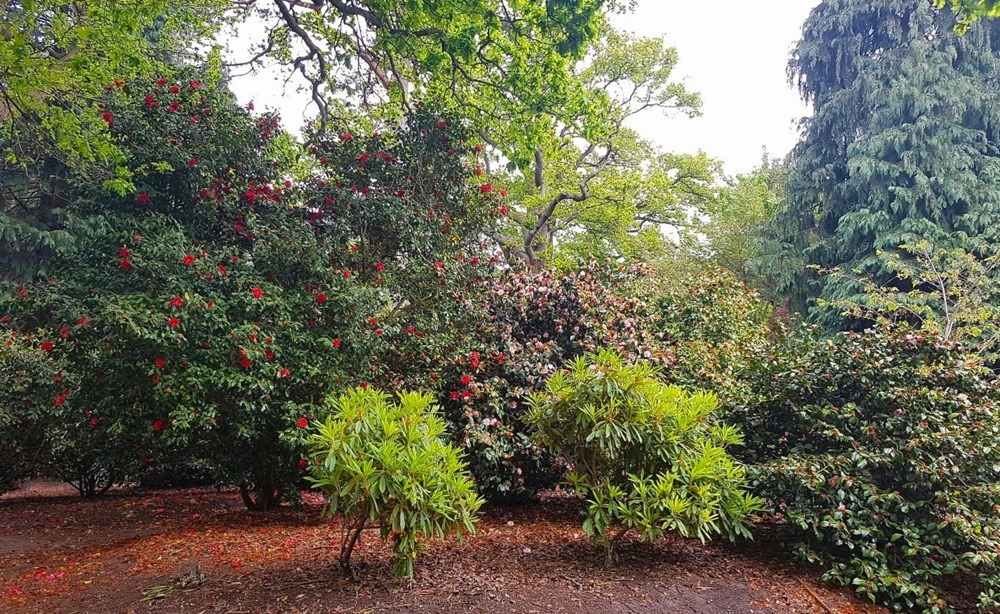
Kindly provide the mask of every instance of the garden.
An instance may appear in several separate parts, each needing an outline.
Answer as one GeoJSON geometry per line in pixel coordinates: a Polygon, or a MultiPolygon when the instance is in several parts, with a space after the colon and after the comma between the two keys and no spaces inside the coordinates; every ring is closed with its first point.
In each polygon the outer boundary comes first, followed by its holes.
{"type": "Polygon", "coordinates": [[[677,50],[615,28],[612,16],[630,4],[583,0],[293,1],[145,0],[129,7],[43,0],[0,5],[0,611],[436,612],[1000,612],[1000,211],[1000,95],[1000,2],[824,0],[811,11],[791,56],[790,76],[813,109],[792,152],[735,178],[706,154],[667,153],[632,126],[641,113],[699,114],[702,98],[673,76],[677,50]],[[234,71],[280,67],[302,87],[313,113],[300,131],[233,94],[234,71]],[[227,57],[224,34],[251,25],[267,30],[249,61],[227,57]]]}

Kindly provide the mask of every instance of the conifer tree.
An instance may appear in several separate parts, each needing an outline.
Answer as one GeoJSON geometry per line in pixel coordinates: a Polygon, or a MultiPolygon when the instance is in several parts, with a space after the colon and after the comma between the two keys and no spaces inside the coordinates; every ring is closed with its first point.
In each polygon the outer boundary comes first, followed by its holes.
{"type": "Polygon", "coordinates": [[[794,163],[787,192],[787,203],[769,228],[769,240],[757,268],[771,271],[776,287],[791,297],[794,306],[812,305],[811,316],[832,326],[844,325],[837,310],[816,305],[825,301],[863,300],[863,287],[848,276],[814,276],[805,265],[850,270],[881,283],[895,283],[885,264],[888,254],[904,253],[899,247],[925,240],[940,248],[965,250],[984,257],[1000,236],[1000,73],[1000,25],[990,19],[977,22],[962,36],[955,32],[956,16],[948,9],[937,9],[931,0],[825,0],[811,12],[792,56],[788,72],[805,100],[813,105],[815,114],[804,122],[802,139],[793,152],[794,163]]]}

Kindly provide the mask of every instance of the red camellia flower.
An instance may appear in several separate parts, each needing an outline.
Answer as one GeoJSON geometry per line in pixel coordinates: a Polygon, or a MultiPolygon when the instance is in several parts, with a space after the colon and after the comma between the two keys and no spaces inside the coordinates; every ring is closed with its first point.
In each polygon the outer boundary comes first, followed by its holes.
{"type": "Polygon", "coordinates": [[[377,318],[373,317],[371,317],[368,322],[370,326],[375,326],[379,323],[378,322],[377,318]]]}
{"type": "Polygon", "coordinates": [[[181,307],[183,304],[183,300],[182,298],[178,296],[174,296],[170,301],[171,306],[177,308],[181,307]]]}
{"type": "Polygon", "coordinates": [[[128,259],[130,256],[130,252],[128,248],[124,246],[123,245],[120,249],[120,256],[125,259],[128,259]]]}
{"type": "Polygon", "coordinates": [[[508,210],[506,206],[501,206],[499,210],[499,212],[502,216],[506,216],[508,212],[508,210]]]}
{"type": "Polygon", "coordinates": [[[468,386],[471,382],[471,378],[470,376],[466,374],[461,376],[461,382],[464,386],[468,386]]]}
{"type": "Polygon", "coordinates": [[[175,317],[172,317],[168,319],[168,327],[170,328],[174,328],[178,327],[179,323],[179,319],[175,317]]]}
{"type": "Polygon", "coordinates": [[[140,466],[144,469],[148,468],[150,464],[150,462],[148,458],[144,458],[140,460],[140,466]]]}
{"type": "Polygon", "coordinates": [[[158,385],[160,381],[160,377],[158,374],[154,374],[151,379],[154,386],[158,385]]]}
{"type": "Polygon", "coordinates": [[[165,366],[165,360],[161,358],[159,358],[154,361],[155,368],[159,369],[163,369],[165,366]]]}
{"type": "Polygon", "coordinates": [[[339,348],[341,346],[342,342],[339,338],[336,338],[332,340],[332,344],[335,348],[339,348]]]}
{"type": "Polygon", "coordinates": [[[169,89],[170,93],[175,94],[179,93],[180,89],[178,85],[172,85],[169,89]]]}
{"type": "Polygon", "coordinates": [[[405,195],[405,191],[403,189],[399,189],[398,191],[397,189],[396,195],[401,198],[405,195]]]}
{"type": "Polygon", "coordinates": [[[18,293],[18,297],[23,298],[27,296],[27,291],[24,289],[19,289],[18,293]]]}
{"type": "Polygon", "coordinates": [[[324,293],[320,293],[316,295],[315,299],[317,303],[321,304],[325,304],[327,301],[327,297],[324,293]]]}
{"type": "Polygon", "coordinates": [[[227,273],[227,269],[221,264],[217,266],[217,269],[220,275],[225,276],[227,273]]]}
{"type": "Polygon", "coordinates": [[[196,158],[191,158],[190,160],[189,158],[188,165],[190,167],[194,167],[196,166],[198,161],[197,160],[196,158]]]}
{"type": "Polygon", "coordinates": [[[190,84],[191,88],[196,90],[201,87],[200,86],[201,84],[199,80],[195,79],[194,79],[190,81],[190,84]]]}
{"type": "Polygon", "coordinates": [[[491,184],[485,183],[480,186],[480,188],[481,192],[485,194],[485,193],[489,193],[493,191],[493,187],[491,184]]]}
{"type": "Polygon", "coordinates": [[[450,398],[454,400],[456,400],[460,397],[459,392],[455,391],[452,391],[450,394],[450,398]]]}
{"type": "Polygon", "coordinates": [[[147,194],[145,193],[141,193],[138,195],[138,199],[140,203],[145,204],[148,202],[149,198],[147,194]]]}
{"type": "Polygon", "coordinates": [[[375,268],[377,272],[381,272],[383,271],[385,267],[384,263],[380,262],[376,263],[375,268]]]}
{"type": "Polygon", "coordinates": [[[470,366],[473,368],[478,368],[480,365],[480,355],[478,351],[472,351],[470,354],[470,366]]]}
{"type": "Polygon", "coordinates": [[[306,428],[308,425],[308,421],[305,417],[301,417],[297,419],[296,423],[299,428],[306,428]]]}
{"type": "Polygon", "coordinates": [[[343,133],[340,138],[344,141],[349,141],[352,139],[352,135],[349,133],[343,133]]]}
{"type": "Polygon", "coordinates": [[[359,383],[359,387],[363,390],[367,390],[367,386],[368,386],[367,382],[362,381],[362,382],[359,383]]]}
{"type": "Polygon", "coordinates": [[[241,367],[245,369],[249,368],[252,364],[251,360],[248,358],[243,358],[241,361],[241,367]]]}
{"type": "Polygon", "coordinates": [[[162,431],[164,427],[164,424],[162,420],[155,420],[153,424],[153,426],[154,430],[158,431],[162,431]]]}
{"type": "Polygon", "coordinates": [[[120,261],[120,267],[124,270],[128,270],[131,268],[131,264],[130,260],[124,259],[120,261]]]}
{"type": "Polygon", "coordinates": [[[114,125],[114,121],[110,112],[104,112],[102,116],[103,120],[109,125],[109,127],[114,125]]]}
{"type": "Polygon", "coordinates": [[[63,326],[60,330],[60,336],[64,339],[68,339],[70,335],[68,327],[63,326]]]}
{"type": "Polygon", "coordinates": [[[265,355],[268,361],[273,360],[275,355],[273,351],[269,349],[268,349],[266,350],[265,351],[265,355]]]}
{"type": "Polygon", "coordinates": [[[60,395],[54,401],[55,405],[59,406],[63,405],[65,399],[66,398],[60,395]]]}
{"type": "Polygon", "coordinates": [[[383,330],[379,328],[378,328],[374,330],[374,334],[378,336],[382,335],[383,334],[383,330]]]}
{"type": "Polygon", "coordinates": [[[89,322],[86,317],[80,317],[77,322],[78,325],[82,327],[89,326],[89,322]]]}
{"type": "Polygon", "coordinates": [[[304,458],[300,458],[299,461],[299,466],[304,469],[308,467],[308,461],[304,458]]]}
{"type": "Polygon", "coordinates": [[[54,348],[54,344],[50,341],[44,341],[40,346],[42,350],[46,352],[50,352],[54,348]]]}
{"type": "Polygon", "coordinates": [[[359,157],[359,162],[363,164],[366,163],[369,157],[367,153],[362,153],[359,157]]]}
{"type": "Polygon", "coordinates": [[[345,279],[349,279],[351,277],[351,273],[349,270],[345,269],[346,270],[343,270],[342,274],[345,279]]]}
{"type": "Polygon", "coordinates": [[[415,328],[411,325],[406,328],[407,333],[412,334],[415,332],[415,328]]]}
{"type": "Polygon", "coordinates": [[[262,289],[256,286],[252,288],[251,292],[252,296],[256,299],[261,299],[263,295],[262,289]]]}
{"type": "Polygon", "coordinates": [[[186,254],[184,258],[183,259],[183,264],[186,266],[192,266],[194,263],[194,256],[190,254],[186,254]]]}
{"type": "Polygon", "coordinates": [[[92,426],[96,426],[99,424],[99,420],[97,417],[94,417],[90,418],[89,422],[92,426]]]}
{"type": "Polygon", "coordinates": [[[287,368],[283,368],[279,370],[279,377],[284,378],[290,378],[290,372],[287,368]]]}
{"type": "Polygon", "coordinates": [[[152,95],[146,94],[144,101],[145,105],[150,108],[155,108],[158,104],[152,95]]]}

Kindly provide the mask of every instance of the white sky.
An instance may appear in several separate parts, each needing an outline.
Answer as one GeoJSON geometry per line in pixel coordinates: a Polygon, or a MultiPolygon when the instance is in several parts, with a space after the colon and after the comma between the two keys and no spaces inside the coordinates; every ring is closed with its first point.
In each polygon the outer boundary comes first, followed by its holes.
{"type": "MultiPolygon", "coordinates": [[[[784,156],[797,140],[796,120],[808,114],[808,110],[787,82],[786,69],[790,49],[800,34],[801,25],[818,0],[770,0],[761,3],[744,0],[718,0],[708,3],[685,0],[639,0],[636,12],[613,18],[616,26],[643,36],[663,37],[668,45],[677,47],[681,58],[674,76],[703,97],[702,117],[667,117],[653,110],[634,120],[633,127],[666,151],[691,154],[701,150],[722,161],[727,174],[747,173],[759,164],[765,145],[770,156],[784,156]]],[[[295,93],[292,85],[285,92],[277,72],[268,71],[235,80],[232,87],[243,103],[253,99],[258,110],[266,108],[279,109],[287,128],[297,130],[302,124],[305,96],[295,93]]]]}

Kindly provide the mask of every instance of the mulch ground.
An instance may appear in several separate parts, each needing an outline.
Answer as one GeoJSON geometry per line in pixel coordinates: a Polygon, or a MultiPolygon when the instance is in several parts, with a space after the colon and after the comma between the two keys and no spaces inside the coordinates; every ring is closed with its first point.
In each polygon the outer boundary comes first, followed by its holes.
{"type": "Polygon", "coordinates": [[[820,571],[794,562],[777,526],[758,527],[755,541],[732,545],[672,539],[651,543],[626,542],[620,547],[621,561],[609,571],[603,568],[603,552],[591,545],[580,529],[579,502],[568,496],[548,492],[536,506],[486,509],[475,535],[462,541],[434,541],[417,561],[417,578],[409,583],[392,579],[389,548],[377,540],[377,531],[365,536],[355,552],[355,578],[345,578],[336,565],[339,523],[321,517],[322,500],[309,492],[301,509],[286,508],[266,513],[246,513],[235,491],[207,489],[114,492],[100,499],[84,500],[62,485],[35,483],[0,498],[0,612],[223,612],[432,612],[687,613],[872,613],[884,611],[819,581],[820,571]],[[204,576],[198,587],[185,587],[178,579],[204,576]],[[156,592],[160,599],[142,601],[156,592]]]}

